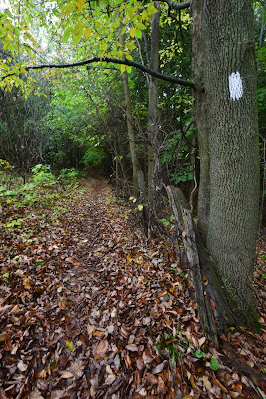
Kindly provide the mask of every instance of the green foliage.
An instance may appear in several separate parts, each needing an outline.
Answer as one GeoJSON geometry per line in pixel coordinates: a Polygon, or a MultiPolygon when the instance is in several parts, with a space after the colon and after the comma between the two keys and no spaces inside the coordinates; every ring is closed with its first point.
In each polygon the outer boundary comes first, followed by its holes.
{"type": "Polygon", "coordinates": [[[96,168],[98,168],[103,165],[104,162],[107,158],[107,154],[103,147],[92,147],[90,148],[88,148],[83,157],[81,161],[81,163],[85,165],[86,166],[90,166],[96,168]]]}
{"type": "Polygon", "coordinates": [[[194,354],[194,356],[200,359],[200,358],[204,358],[206,357],[206,353],[203,352],[199,349],[197,349],[194,354]]]}
{"type": "Polygon", "coordinates": [[[184,139],[181,132],[174,134],[171,138],[166,141],[165,149],[163,154],[161,157],[161,162],[164,167],[168,163],[168,167],[171,171],[170,175],[171,181],[175,184],[179,183],[193,180],[194,175],[192,166],[190,158],[190,154],[192,146],[189,145],[190,141],[189,140],[193,134],[193,130],[190,130],[186,136],[188,140],[184,139]]]}
{"type": "Polygon", "coordinates": [[[79,175],[79,170],[78,172],[75,168],[71,168],[69,169],[66,168],[61,170],[59,175],[59,179],[68,179],[72,180],[78,177],[79,175]]]}
{"type": "Polygon", "coordinates": [[[10,280],[10,274],[8,272],[4,272],[2,275],[2,277],[4,281],[4,282],[8,283],[10,280]]]}
{"type": "Polygon", "coordinates": [[[211,357],[211,362],[210,366],[211,370],[216,371],[219,369],[219,364],[217,360],[215,359],[217,358],[211,357]]]}
{"type": "MultiPolygon", "coordinates": [[[[16,189],[10,190],[5,186],[0,186],[0,196],[5,200],[7,204],[12,204],[19,207],[26,206],[32,206],[35,202],[42,203],[52,199],[57,195],[53,194],[42,193],[40,190],[41,186],[50,186],[55,183],[56,180],[54,175],[50,172],[50,166],[46,165],[39,164],[32,168],[32,173],[33,175],[31,181],[22,185],[17,185],[16,189]]],[[[21,220],[16,221],[12,220],[7,227],[12,227],[16,225],[20,224],[21,220]]]]}
{"type": "MultiPolygon", "coordinates": [[[[50,169],[50,165],[46,165],[38,164],[32,168],[33,178],[34,183],[35,185],[44,184],[50,185],[51,184],[55,182],[55,177],[52,173],[50,169]]],[[[32,189],[34,185],[29,185],[30,187],[28,188],[32,189]]]]}

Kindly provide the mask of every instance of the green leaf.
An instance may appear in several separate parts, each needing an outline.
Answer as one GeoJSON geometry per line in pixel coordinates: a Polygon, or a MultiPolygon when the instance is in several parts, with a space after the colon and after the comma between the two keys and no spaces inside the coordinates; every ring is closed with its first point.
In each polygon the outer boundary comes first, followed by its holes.
{"type": "Polygon", "coordinates": [[[141,211],[143,210],[143,205],[141,204],[138,205],[138,210],[141,211]]]}
{"type": "Polygon", "coordinates": [[[200,359],[201,358],[207,357],[206,356],[206,354],[199,349],[197,349],[194,354],[196,357],[200,359]]]}
{"type": "Polygon", "coordinates": [[[75,45],[78,44],[81,39],[81,38],[83,34],[83,30],[82,29],[76,33],[73,33],[72,31],[72,38],[73,42],[75,45]]]}
{"type": "Polygon", "coordinates": [[[142,38],[142,34],[141,30],[137,29],[136,30],[135,34],[138,39],[141,39],[142,38]]]}
{"type": "Polygon", "coordinates": [[[69,4],[65,4],[62,8],[61,13],[62,17],[68,16],[69,15],[76,9],[76,5],[72,3],[67,3],[69,4]]]}
{"type": "Polygon", "coordinates": [[[143,23],[139,22],[135,24],[136,28],[142,30],[146,29],[146,27],[143,23]]]}
{"type": "Polygon", "coordinates": [[[211,362],[210,366],[211,370],[216,371],[219,369],[219,364],[217,360],[215,359],[217,358],[211,357],[211,362]]]}
{"type": "Polygon", "coordinates": [[[62,37],[63,43],[66,43],[68,40],[70,36],[71,32],[73,28],[72,27],[68,27],[65,31],[63,35],[63,39],[62,37]]]}

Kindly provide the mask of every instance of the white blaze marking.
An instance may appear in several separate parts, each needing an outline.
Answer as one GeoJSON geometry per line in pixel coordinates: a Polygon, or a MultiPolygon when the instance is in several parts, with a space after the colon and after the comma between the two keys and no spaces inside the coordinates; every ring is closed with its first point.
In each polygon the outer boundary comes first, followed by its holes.
{"type": "Polygon", "coordinates": [[[235,72],[237,73],[232,73],[229,77],[229,84],[230,98],[235,101],[235,100],[239,100],[243,95],[243,89],[242,80],[239,72],[235,72]]]}

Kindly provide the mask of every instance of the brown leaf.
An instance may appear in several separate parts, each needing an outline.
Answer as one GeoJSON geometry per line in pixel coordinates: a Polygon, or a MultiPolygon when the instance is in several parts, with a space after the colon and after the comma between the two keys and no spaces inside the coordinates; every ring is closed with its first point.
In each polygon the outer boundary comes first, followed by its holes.
{"type": "Polygon", "coordinates": [[[127,349],[130,351],[135,352],[133,351],[138,351],[138,349],[137,345],[133,344],[130,344],[126,346],[126,350],[127,349]]]}
{"type": "Polygon", "coordinates": [[[161,372],[163,369],[165,365],[168,361],[166,360],[156,366],[152,371],[153,374],[157,374],[161,372]]]}
{"type": "Polygon", "coordinates": [[[166,394],[166,389],[167,389],[161,376],[159,376],[158,379],[158,389],[157,387],[158,394],[163,395],[165,392],[166,394]]]}
{"type": "Polygon", "coordinates": [[[59,305],[60,309],[65,310],[66,310],[70,307],[69,306],[68,302],[64,299],[60,299],[59,301],[59,305]]]}
{"type": "Polygon", "coordinates": [[[28,399],[44,399],[44,398],[38,390],[37,391],[35,390],[29,393],[31,394],[28,395],[28,399]]]}
{"type": "Polygon", "coordinates": [[[8,397],[7,397],[5,392],[1,387],[0,390],[0,399],[8,399],[8,397]]]}
{"type": "Polygon", "coordinates": [[[146,376],[147,381],[151,383],[153,385],[157,384],[157,380],[155,376],[153,374],[149,373],[147,373],[146,376]]]}
{"type": "Polygon", "coordinates": [[[25,364],[24,364],[22,360],[20,360],[17,365],[17,367],[19,370],[19,371],[23,372],[27,370],[28,366],[25,364]]]}
{"type": "Polygon", "coordinates": [[[14,306],[11,310],[12,313],[16,313],[20,311],[19,306],[18,304],[14,306]]]}
{"type": "Polygon", "coordinates": [[[124,358],[125,358],[127,368],[129,368],[131,365],[131,360],[129,355],[127,354],[126,353],[124,358]]]}
{"type": "Polygon", "coordinates": [[[108,349],[109,344],[107,340],[105,340],[100,342],[97,348],[94,356],[95,360],[99,360],[98,359],[103,357],[107,351],[108,349]]]}
{"type": "Polygon", "coordinates": [[[38,375],[40,379],[45,379],[46,377],[46,375],[47,373],[45,369],[44,369],[38,373],[40,374],[38,375]]]}
{"type": "Polygon", "coordinates": [[[74,376],[73,373],[69,372],[70,371],[65,371],[61,376],[61,378],[68,379],[68,378],[72,378],[74,376]]]}
{"type": "Polygon", "coordinates": [[[101,337],[106,334],[105,333],[104,331],[97,330],[93,332],[92,331],[92,335],[97,337],[101,337]]]}

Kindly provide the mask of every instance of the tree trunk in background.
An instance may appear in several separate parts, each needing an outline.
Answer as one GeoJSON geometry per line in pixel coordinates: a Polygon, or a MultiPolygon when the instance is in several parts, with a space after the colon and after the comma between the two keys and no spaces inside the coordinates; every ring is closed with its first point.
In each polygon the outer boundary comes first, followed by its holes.
{"type": "Polygon", "coordinates": [[[196,89],[194,93],[195,99],[195,118],[198,134],[198,140],[200,159],[200,181],[198,195],[198,229],[201,234],[203,241],[206,243],[207,232],[208,228],[210,201],[210,165],[209,142],[209,129],[207,115],[206,95],[204,89],[204,62],[202,28],[202,20],[203,4],[202,0],[193,0],[191,9],[193,20],[192,43],[192,67],[194,75],[194,80],[196,85],[196,89]]]}
{"type": "MultiPolygon", "coordinates": [[[[136,149],[135,134],[134,135],[133,122],[132,109],[131,104],[130,91],[127,71],[125,70],[122,75],[125,96],[126,112],[127,125],[128,135],[130,150],[131,158],[133,173],[133,180],[132,195],[137,198],[139,190],[138,189],[138,176],[139,168],[136,149]]],[[[119,37],[120,42],[124,45],[124,39],[122,34],[120,32],[119,37]]],[[[122,57],[125,59],[125,56],[122,57]]]]}
{"type": "MultiPolygon", "coordinates": [[[[156,148],[158,139],[158,124],[159,120],[158,103],[158,95],[157,82],[155,78],[150,76],[149,79],[149,98],[148,121],[148,139],[150,144],[148,144],[148,199],[151,203],[153,197],[153,193],[154,189],[153,184],[153,175],[155,167],[156,159],[155,160],[156,154],[154,150],[156,148]]],[[[157,14],[156,12],[152,17],[151,32],[151,53],[150,68],[155,71],[159,71],[159,27],[160,19],[159,2],[155,0],[154,5],[158,10],[157,14]]]]}
{"type": "Polygon", "coordinates": [[[197,86],[195,95],[196,119],[199,136],[199,146],[201,166],[201,176],[199,202],[199,227],[206,239],[207,248],[214,262],[227,298],[231,307],[228,313],[233,315],[236,321],[256,329],[257,317],[252,287],[253,269],[258,225],[259,205],[259,174],[258,129],[256,97],[256,68],[254,46],[254,37],[252,0],[244,0],[237,2],[233,0],[193,0],[192,10],[194,21],[193,41],[194,68],[197,86]],[[207,206],[202,203],[210,198],[209,208],[210,212],[208,217],[207,206]],[[207,175],[210,180],[210,196],[208,197],[207,175]],[[208,172],[208,153],[210,157],[208,172]]]}

